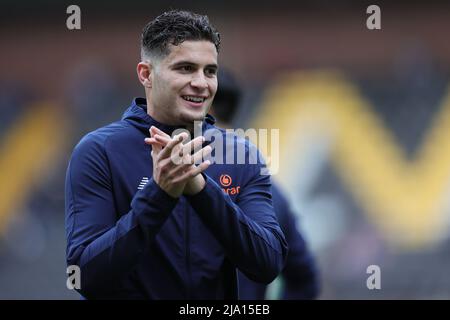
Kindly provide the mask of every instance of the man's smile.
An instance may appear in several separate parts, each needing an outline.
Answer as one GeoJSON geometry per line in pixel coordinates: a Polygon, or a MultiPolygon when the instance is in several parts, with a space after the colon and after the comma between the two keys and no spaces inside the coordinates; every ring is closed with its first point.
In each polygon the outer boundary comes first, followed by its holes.
{"type": "Polygon", "coordinates": [[[183,95],[182,98],[184,100],[191,106],[196,107],[201,107],[206,100],[207,98],[206,96],[192,95],[183,95]]]}

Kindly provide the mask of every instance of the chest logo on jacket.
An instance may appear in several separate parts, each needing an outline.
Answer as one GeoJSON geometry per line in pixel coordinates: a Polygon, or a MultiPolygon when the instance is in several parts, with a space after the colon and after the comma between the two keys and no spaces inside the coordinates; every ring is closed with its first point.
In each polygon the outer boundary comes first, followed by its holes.
{"type": "Polygon", "coordinates": [[[239,194],[240,190],[240,186],[235,187],[231,186],[232,182],[232,178],[228,175],[226,174],[222,174],[219,179],[220,183],[223,188],[222,189],[225,194],[230,195],[234,195],[239,194]]]}

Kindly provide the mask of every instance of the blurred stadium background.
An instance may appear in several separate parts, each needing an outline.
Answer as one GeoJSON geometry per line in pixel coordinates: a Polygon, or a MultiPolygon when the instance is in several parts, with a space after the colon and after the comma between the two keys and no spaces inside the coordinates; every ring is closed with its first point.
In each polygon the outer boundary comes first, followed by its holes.
{"type": "Polygon", "coordinates": [[[245,89],[243,107],[236,121],[236,127],[280,128],[280,171],[274,178],[283,186],[299,216],[299,224],[319,263],[322,287],[320,299],[450,299],[450,133],[450,78],[449,5],[438,1],[393,4],[377,2],[381,7],[381,30],[371,31],[366,28],[368,3],[356,1],[306,1],[302,3],[279,1],[198,1],[189,5],[179,1],[78,1],[73,3],[42,1],[27,5],[10,0],[2,0],[0,15],[0,299],[78,299],[78,295],[66,288],[64,217],[64,174],[72,148],[85,133],[119,118],[133,97],[144,95],[134,72],[138,60],[140,31],[146,22],[168,8],[182,8],[208,14],[222,34],[223,42],[220,63],[234,71],[245,89]],[[81,7],[81,30],[69,31],[66,27],[66,7],[75,3],[81,7]],[[381,290],[368,290],[366,268],[373,264],[381,267],[381,290]]]}

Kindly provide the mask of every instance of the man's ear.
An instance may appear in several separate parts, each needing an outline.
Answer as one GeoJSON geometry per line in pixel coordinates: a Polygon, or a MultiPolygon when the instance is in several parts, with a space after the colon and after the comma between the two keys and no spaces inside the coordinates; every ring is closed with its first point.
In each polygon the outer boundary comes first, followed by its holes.
{"type": "Polygon", "coordinates": [[[152,65],[148,62],[142,62],[142,61],[138,63],[137,68],[137,73],[139,80],[142,84],[143,86],[147,88],[151,88],[152,86],[151,75],[152,69],[152,65]]]}

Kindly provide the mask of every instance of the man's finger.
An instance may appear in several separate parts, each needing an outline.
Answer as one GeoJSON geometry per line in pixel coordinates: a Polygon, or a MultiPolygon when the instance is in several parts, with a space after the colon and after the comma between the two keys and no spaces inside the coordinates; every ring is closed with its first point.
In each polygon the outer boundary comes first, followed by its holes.
{"type": "MultiPolygon", "coordinates": [[[[192,154],[193,150],[195,152],[199,150],[205,140],[204,136],[200,136],[196,138],[187,143],[183,146],[182,153],[180,156],[184,154],[192,154]]],[[[171,139],[170,136],[162,136],[159,134],[155,134],[154,137],[160,144],[164,146],[165,145],[169,143],[171,139]]]]}
{"type": "Polygon", "coordinates": [[[208,145],[208,146],[205,147],[197,151],[191,158],[191,163],[196,164],[201,163],[207,156],[211,154],[212,150],[212,147],[208,145]]]}
{"type": "Polygon", "coordinates": [[[191,169],[190,169],[178,178],[172,182],[176,183],[183,182],[188,180],[196,176],[207,169],[210,165],[211,164],[209,160],[207,160],[203,162],[198,166],[192,166],[191,169]]]}
{"type": "Polygon", "coordinates": [[[155,151],[157,155],[161,151],[163,146],[157,141],[153,138],[145,138],[144,141],[147,144],[152,146],[152,151],[155,151]]]}
{"type": "Polygon", "coordinates": [[[194,152],[197,152],[201,147],[205,139],[203,136],[199,136],[184,145],[182,150],[183,154],[187,154],[191,155],[193,151],[194,152]]]}
{"type": "Polygon", "coordinates": [[[164,146],[159,142],[151,138],[148,138],[144,139],[145,144],[150,145],[151,145],[153,149],[159,153],[164,146]]]}
{"type": "MultiPolygon", "coordinates": [[[[155,144],[152,144],[152,152],[153,150],[156,154],[156,155],[160,153],[162,149],[163,146],[155,144]]],[[[144,141],[153,142],[151,141],[155,140],[155,135],[153,131],[151,130],[149,130],[150,136],[149,140],[144,139],[144,141]]],[[[152,156],[153,158],[153,153],[152,156]]]]}
{"type": "Polygon", "coordinates": [[[155,134],[154,137],[155,139],[165,146],[166,145],[170,142],[171,138],[169,137],[162,136],[158,134],[155,134]]]}
{"type": "Polygon", "coordinates": [[[162,136],[170,139],[171,138],[170,135],[167,134],[158,128],[154,126],[151,126],[150,131],[155,134],[158,134],[162,136]]]}
{"type": "Polygon", "coordinates": [[[162,146],[162,147],[166,145],[154,138],[145,138],[144,141],[146,144],[151,145],[157,144],[158,145],[162,146]]]}
{"type": "Polygon", "coordinates": [[[173,176],[177,177],[182,175],[189,170],[190,167],[194,165],[188,164],[180,164],[182,165],[177,165],[168,173],[172,176],[173,176]]]}
{"type": "Polygon", "coordinates": [[[181,143],[183,139],[187,134],[184,132],[174,137],[163,149],[160,153],[159,156],[161,158],[165,158],[169,157],[171,153],[173,148],[177,145],[181,143]]]}
{"type": "Polygon", "coordinates": [[[212,151],[212,147],[208,145],[194,153],[193,155],[187,154],[182,155],[181,157],[174,148],[171,154],[171,158],[174,164],[179,165],[181,164],[186,165],[200,164],[212,151]]]}

